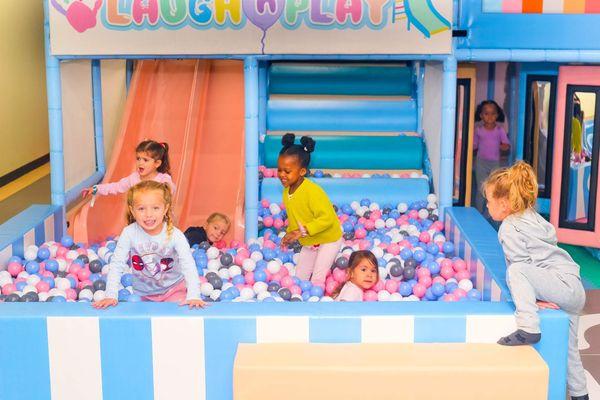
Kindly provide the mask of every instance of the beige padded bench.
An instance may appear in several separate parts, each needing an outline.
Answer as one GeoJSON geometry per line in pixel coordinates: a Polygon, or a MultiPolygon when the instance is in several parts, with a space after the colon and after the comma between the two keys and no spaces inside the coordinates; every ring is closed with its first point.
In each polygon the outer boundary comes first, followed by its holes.
{"type": "Polygon", "coordinates": [[[508,347],[492,344],[451,343],[447,344],[296,344],[239,344],[234,364],[233,389],[235,400],[352,400],[417,399],[464,400],[468,399],[487,400],[547,399],[549,369],[541,357],[531,346],[508,347]]]}

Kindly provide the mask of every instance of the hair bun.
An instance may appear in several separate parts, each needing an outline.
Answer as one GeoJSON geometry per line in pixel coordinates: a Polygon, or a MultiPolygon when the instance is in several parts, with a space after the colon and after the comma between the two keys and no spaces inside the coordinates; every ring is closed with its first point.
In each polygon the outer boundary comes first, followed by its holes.
{"type": "Polygon", "coordinates": [[[281,142],[284,148],[285,148],[289,147],[293,145],[295,141],[295,134],[291,133],[287,133],[283,135],[281,142]]]}
{"type": "Polygon", "coordinates": [[[316,143],[311,137],[307,136],[303,136],[300,141],[300,142],[306,152],[311,153],[314,151],[316,143]]]}

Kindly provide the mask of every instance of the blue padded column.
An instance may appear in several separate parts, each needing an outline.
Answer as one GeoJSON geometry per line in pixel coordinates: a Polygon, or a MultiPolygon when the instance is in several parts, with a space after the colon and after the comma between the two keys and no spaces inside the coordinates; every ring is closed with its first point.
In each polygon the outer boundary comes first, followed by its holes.
{"type": "Polygon", "coordinates": [[[246,178],[245,197],[245,239],[255,238],[258,234],[258,193],[259,187],[258,170],[259,122],[258,118],[259,102],[259,81],[258,62],[256,57],[246,57],[244,61],[245,108],[245,157],[246,163],[245,174],[246,178]]]}
{"type": "Polygon", "coordinates": [[[453,179],[454,157],[455,114],[456,110],[456,89],[457,61],[455,57],[449,56],[443,64],[442,100],[441,155],[439,185],[439,191],[440,219],[442,219],[445,207],[452,206],[453,179]]]}

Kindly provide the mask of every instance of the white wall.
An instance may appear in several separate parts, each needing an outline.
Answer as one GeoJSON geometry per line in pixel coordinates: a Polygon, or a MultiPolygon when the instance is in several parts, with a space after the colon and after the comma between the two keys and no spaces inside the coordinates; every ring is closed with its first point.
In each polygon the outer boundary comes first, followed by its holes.
{"type": "Polygon", "coordinates": [[[126,95],[126,62],[123,60],[101,60],[102,88],[103,126],[105,157],[105,162],[107,166],[110,162],[113,147],[120,129],[121,119],[125,107],[126,95]]]}
{"type": "Polygon", "coordinates": [[[441,157],[441,119],[443,64],[440,62],[427,62],[425,66],[424,85],[424,99],[423,120],[424,138],[427,144],[428,153],[432,168],[434,191],[439,192],[440,161],[441,157]]]}

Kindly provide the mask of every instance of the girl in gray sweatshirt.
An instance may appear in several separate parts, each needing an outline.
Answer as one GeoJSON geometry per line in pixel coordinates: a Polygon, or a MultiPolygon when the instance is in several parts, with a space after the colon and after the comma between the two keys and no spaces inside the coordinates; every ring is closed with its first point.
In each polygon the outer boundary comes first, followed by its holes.
{"type": "Polygon", "coordinates": [[[490,215],[495,221],[501,221],[498,237],[503,249],[507,264],[506,278],[516,310],[515,314],[518,330],[499,340],[498,344],[511,346],[537,343],[541,338],[538,312],[539,308],[561,309],[568,313],[570,318],[567,376],[568,389],[573,400],[588,400],[585,376],[579,353],[577,337],[579,314],[585,304],[585,293],[579,274],[579,267],[567,252],[557,246],[557,239],[554,227],[537,213],[534,209],[537,196],[537,179],[532,167],[520,160],[515,165],[494,171],[484,183],[483,186],[490,215]]]}

